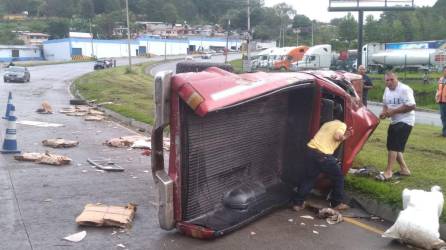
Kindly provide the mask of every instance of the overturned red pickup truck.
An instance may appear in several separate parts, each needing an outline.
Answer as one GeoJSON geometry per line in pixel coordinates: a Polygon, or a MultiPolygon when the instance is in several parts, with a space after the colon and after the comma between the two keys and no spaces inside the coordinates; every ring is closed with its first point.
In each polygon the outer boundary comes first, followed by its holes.
{"type": "MultiPolygon", "coordinates": [[[[198,238],[212,238],[224,235],[278,208],[289,204],[295,186],[299,183],[306,160],[306,144],[324,122],[332,120],[335,106],[341,106],[346,124],[356,132],[335,152],[342,163],[344,175],[349,170],[355,157],[378,124],[380,120],[362,104],[362,81],[359,75],[344,72],[322,71],[291,73],[266,73],[262,72],[237,75],[216,67],[211,67],[201,72],[182,73],[174,75],[170,72],[162,72],[156,75],[155,86],[156,120],[152,133],[152,172],[159,191],[159,221],[161,229],[170,230],[176,228],[184,234],[198,238]],[[164,167],[163,134],[165,127],[170,130],[171,144],[167,172],[164,167]]],[[[327,179],[321,178],[321,183],[328,184],[327,179]]]]}

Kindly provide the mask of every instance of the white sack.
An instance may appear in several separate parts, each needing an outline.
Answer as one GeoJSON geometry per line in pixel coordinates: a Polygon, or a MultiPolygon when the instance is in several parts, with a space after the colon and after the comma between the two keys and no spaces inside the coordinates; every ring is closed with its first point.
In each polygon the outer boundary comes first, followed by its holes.
{"type": "Polygon", "coordinates": [[[439,186],[435,186],[431,188],[431,193],[423,190],[414,190],[404,189],[402,194],[403,204],[403,208],[393,226],[388,229],[382,236],[389,238],[398,239],[406,243],[427,249],[433,249],[445,243],[439,238],[439,220],[443,207],[444,199],[439,186]]]}

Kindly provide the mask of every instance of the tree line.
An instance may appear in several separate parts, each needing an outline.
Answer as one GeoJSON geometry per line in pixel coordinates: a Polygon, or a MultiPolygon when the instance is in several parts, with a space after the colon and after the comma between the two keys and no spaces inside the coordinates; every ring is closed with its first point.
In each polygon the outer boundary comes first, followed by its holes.
{"type": "MultiPolygon", "coordinates": [[[[4,36],[12,30],[26,30],[49,33],[52,38],[63,38],[70,31],[88,32],[92,31],[97,38],[106,39],[118,38],[113,35],[113,28],[126,25],[125,0],[1,0],[0,5],[0,15],[19,14],[26,11],[33,21],[3,21],[0,25],[0,43],[17,42],[13,36],[4,36]]],[[[276,40],[279,46],[291,46],[297,43],[309,45],[313,44],[330,43],[336,49],[352,49],[356,48],[357,22],[352,14],[348,13],[342,18],[333,19],[328,23],[323,23],[309,18],[303,13],[299,13],[289,5],[283,3],[270,7],[266,7],[262,0],[250,0],[250,8],[251,34],[254,39],[263,40],[276,40]]],[[[203,24],[216,24],[235,33],[242,34],[247,31],[247,0],[128,0],[133,32],[141,28],[132,24],[136,21],[155,21],[171,23],[186,23],[190,25],[203,24]]],[[[446,0],[438,0],[433,7],[418,8],[414,11],[394,12],[384,12],[379,19],[365,13],[364,36],[365,42],[389,42],[444,39],[446,35],[446,0]]]]}

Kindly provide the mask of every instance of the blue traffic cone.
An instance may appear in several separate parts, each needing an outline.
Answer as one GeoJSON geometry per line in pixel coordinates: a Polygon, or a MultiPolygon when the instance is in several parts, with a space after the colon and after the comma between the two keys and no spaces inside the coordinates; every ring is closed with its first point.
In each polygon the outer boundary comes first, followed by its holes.
{"type": "Polygon", "coordinates": [[[16,122],[17,118],[14,116],[15,106],[11,104],[9,111],[6,131],[2,149],[0,152],[3,154],[11,154],[20,153],[20,150],[17,149],[16,130],[16,122]]]}
{"type": "Polygon", "coordinates": [[[8,101],[7,103],[5,116],[1,118],[8,120],[9,115],[10,117],[11,106],[13,105],[12,102],[12,94],[13,93],[9,92],[8,101]]]}

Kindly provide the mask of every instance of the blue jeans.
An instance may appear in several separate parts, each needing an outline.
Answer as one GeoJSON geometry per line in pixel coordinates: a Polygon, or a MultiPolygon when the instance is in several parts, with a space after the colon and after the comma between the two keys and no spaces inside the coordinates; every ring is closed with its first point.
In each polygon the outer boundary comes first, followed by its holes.
{"type": "Polygon", "coordinates": [[[441,103],[440,105],[440,109],[441,119],[443,127],[442,131],[442,135],[446,137],[446,103],[441,103]]]}
{"type": "Polygon", "coordinates": [[[336,206],[342,202],[344,197],[344,176],[342,172],[338,159],[331,155],[326,155],[312,149],[308,149],[308,158],[311,164],[308,164],[305,172],[305,176],[299,185],[297,193],[294,198],[293,201],[295,205],[302,205],[306,197],[310,193],[314,186],[316,180],[320,173],[325,173],[332,182],[332,187],[330,199],[331,205],[332,207],[336,206]]]}

